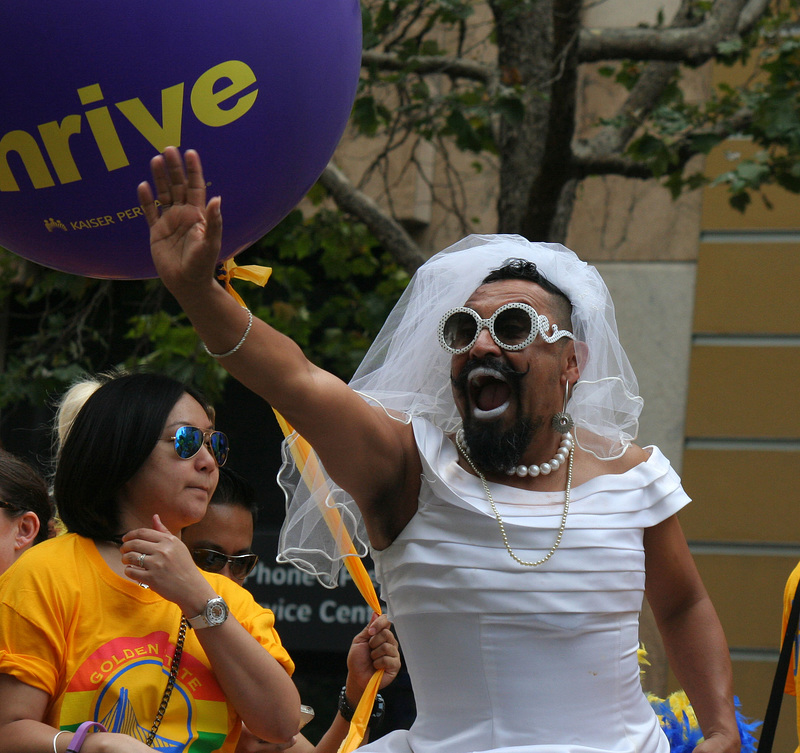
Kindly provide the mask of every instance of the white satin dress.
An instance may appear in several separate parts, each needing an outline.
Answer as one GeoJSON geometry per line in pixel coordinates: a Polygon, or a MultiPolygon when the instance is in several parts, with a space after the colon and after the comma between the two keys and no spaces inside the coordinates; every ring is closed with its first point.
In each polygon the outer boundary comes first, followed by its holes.
{"type": "MultiPolygon", "coordinates": [[[[364,753],[472,753],[478,751],[514,753],[669,753],[668,743],[641,688],[637,658],[639,614],[645,585],[643,530],[666,519],[689,502],[676,474],[657,447],[649,448],[650,459],[623,474],[600,476],[573,489],[563,542],[550,560],[537,568],[522,567],[510,558],[480,481],[458,465],[455,446],[441,431],[422,419],[414,419],[414,432],[424,467],[418,512],[388,549],[373,553],[382,594],[397,631],[413,686],[418,715],[410,731],[396,730],[360,749],[364,753]]],[[[547,554],[554,541],[563,512],[564,492],[529,492],[502,485],[489,485],[514,550],[522,559],[534,561],[547,554]]]]}

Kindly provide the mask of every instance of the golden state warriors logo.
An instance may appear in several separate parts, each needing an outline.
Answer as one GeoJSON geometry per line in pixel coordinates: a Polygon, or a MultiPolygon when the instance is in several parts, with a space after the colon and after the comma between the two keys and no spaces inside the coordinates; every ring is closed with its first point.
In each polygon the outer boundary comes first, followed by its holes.
{"type": "MultiPolygon", "coordinates": [[[[94,652],[85,662],[69,683],[62,707],[61,728],[72,727],[87,719],[101,722],[109,731],[128,735],[144,742],[151,729],[165,690],[175,647],[166,632],[160,631],[139,638],[126,637],[113,640],[94,652]]],[[[194,657],[184,651],[167,709],[152,746],[154,749],[176,753],[190,750],[195,753],[218,750],[225,740],[229,723],[228,708],[223,694],[211,671],[194,657]]]]}

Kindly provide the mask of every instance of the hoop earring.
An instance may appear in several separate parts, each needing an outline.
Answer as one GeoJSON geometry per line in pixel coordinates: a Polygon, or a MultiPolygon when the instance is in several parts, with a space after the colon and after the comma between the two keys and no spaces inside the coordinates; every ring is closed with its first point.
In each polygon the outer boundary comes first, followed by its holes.
{"type": "Polygon", "coordinates": [[[566,410],[569,397],[570,382],[567,380],[565,387],[564,401],[562,410],[558,412],[553,416],[551,424],[553,429],[562,435],[570,432],[574,425],[574,421],[572,417],[566,410]]]}

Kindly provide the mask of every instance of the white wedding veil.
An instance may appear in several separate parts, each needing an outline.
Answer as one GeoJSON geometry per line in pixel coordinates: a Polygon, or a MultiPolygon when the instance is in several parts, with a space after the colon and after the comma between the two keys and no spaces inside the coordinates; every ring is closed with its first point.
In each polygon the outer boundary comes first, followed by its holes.
{"type": "MultiPolygon", "coordinates": [[[[457,430],[461,422],[450,390],[450,356],[438,345],[437,326],[445,311],[463,304],[489,273],[514,257],[534,262],[539,272],[566,295],[572,303],[572,333],[586,346],[578,348],[580,376],[566,408],[576,422],[573,431],[578,445],[602,459],[618,458],[636,436],[642,405],[635,374],[619,341],[613,306],[607,287],[597,271],[560,244],[534,243],[515,235],[471,235],[435,255],[417,270],[350,382],[352,388],[406,422],[419,415],[449,434],[457,430]]],[[[306,464],[305,479],[300,479],[291,450],[292,436],[283,445],[283,465],[277,478],[286,495],[287,515],[280,534],[278,561],[287,562],[315,575],[324,586],[335,587],[337,574],[348,550],[362,557],[369,549],[363,523],[354,501],[328,478],[310,494],[312,468],[306,464]],[[339,511],[341,522],[334,532],[323,520],[320,504],[339,511]]]]}

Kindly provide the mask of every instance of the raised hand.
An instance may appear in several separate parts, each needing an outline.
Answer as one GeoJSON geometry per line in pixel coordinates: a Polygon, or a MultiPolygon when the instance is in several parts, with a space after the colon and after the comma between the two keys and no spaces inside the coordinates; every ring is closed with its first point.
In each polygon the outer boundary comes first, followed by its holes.
{"type": "Polygon", "coordinates": [[[148,182],[138,185],[138,197],[150,229],[151,254],[159,276],[174,294],[182,288],[212,281],[221,246],[222,225],[220,197],[214,197],[206,203],[206,186],[199,156],[195,150],[187,150],[183,158],[176,147],[167,147],[162,154],[153,158],[150,164],[156,196],[148,182]]]}

